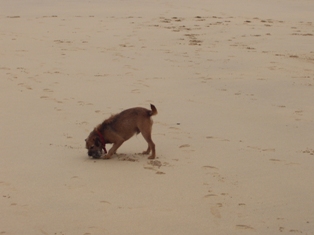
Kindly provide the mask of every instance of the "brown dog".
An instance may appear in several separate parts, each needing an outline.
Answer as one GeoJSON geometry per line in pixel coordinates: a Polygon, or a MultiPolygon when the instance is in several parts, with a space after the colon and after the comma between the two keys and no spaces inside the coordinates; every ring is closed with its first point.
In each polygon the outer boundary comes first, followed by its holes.
{"type": "Polygon", "coordinates": [[[86,143],[86,149],[88,149],[88,155],[94,158],[100,158],[102,154],[102,148],[106,154],[107,152],[105,146],[107,144],[113,144],[112,148],[109,150],[108,154],[103,157],[108,160],[124,142],[129,139],[135,134],[141,133],[148,144],[148,149],[142,153],[145,154],[149,154],[151,150],[153,154],[147,158],[151,159],[155,159],[155,145],[151,138],[151,134],[153,121],[150,117],[157,114],[157,110],[155,106],[151,104],[151,110],[139,107],[129,109],[125,110],[118,114],[114,115],[107,119],[102,123],[97,126],[89,135],[87,139],[85,139],[86,143]]]}

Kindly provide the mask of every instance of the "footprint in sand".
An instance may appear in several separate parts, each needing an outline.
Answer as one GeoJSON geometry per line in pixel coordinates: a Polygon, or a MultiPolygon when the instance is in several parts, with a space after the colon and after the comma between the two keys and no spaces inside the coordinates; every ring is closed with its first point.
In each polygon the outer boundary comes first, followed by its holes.
{"type": "Polygon", "coordinates": [[[6,67],[0,67],[0,70],[5,70],[7,71],[12,70],[10,68],[6,67]]]}
{"type": "Polygon", "coordinates": [[[205,18],[204,18],[200,16],[197,16],[195,17],[196,21],[205,21],[205,18]]]}
{"type": "Polygon", "coordinates": [[[18,85],[26,89],[31,90],[33,90],[31,89],[33,88],[28,85],[24,83],[19,83],[18,85]]]}
{"type": "Polygon", "coordinates": [[[212,177],[216,179],[220,182],[225,182],[225,178],[221,176],[218,172],[213,172],[218,170],[219,170],[219,169],[213,166],[203,166],[202,168],[208,171],[207,172],[206,174],[208,174],[212,176],[212,177]]]}
{"type": "Polygon", "coordinates": [[[183,150],[185,152],[189,152],[187,153],[193,152],[196,150],[189,148],[192,147],[188,144],[182,144],[184,145],[180,145],[179,148],[183,150]]]}
{"type": "Polygon", "coordinates": [[[252,227],[247,225],[236,225],[237,230],[238,229],[249,230],[256,230],[252,227]]]}
{"type": "Polygon", "coordinates": [[[140,90],[138,89],[134,89],[130,92],[133,93],[140,94],[140,90]]]}
{"type": "Polygon", "coordinates": [[[49,92],[49,93],[53,92],[53,90],[46,88],[42,90],[45,92],[49,92]]]}
{"type": "Polygon", "coordinates": [[[217,218],[221,218],[221,215],[219,210],[216,206],[212,206],[210,209],[211,214],[217,218]]]}
{"type": "Polygon", "coordinates": [[[276,149],[274,148],[263,148],[256,146],[247,146],[248,149],[256,150],[260,152],[276,152],[276,149]]]}
{"type": "Polygon", "coordinates": [[[68,43],[73,43],[73,41],[57,40],[54,40],[55,43],[65,43],[70,44],[68,43]]]}
{"type": "Polygon", "coordinates": [[[97,77],[105,77],[109,75],[110,74],[97,74],[93,76],[97,77]]]}
{"type": "Polygon", "coordinates": [[[76,125],[87,125],[89,123],[86,121],[78,122],[77,120],[76,125]]]}
{"type": "Polygon", "coordinates": [[[159,169],[162,165],[162,163],[158,160],[152,160],[147,163],[153,166],[157,166],[159,169]]]}
{"type": "Polygon", "coordinates": [[[17,67],[17,71],[18,70],[23,73],[28,74],[29,74],[29,73],[26,68],[22,67],[17,67]]]}
{"type": "Polygon", "coordinates": [[[163,162],[163,163],[158,160],[152,160],[147,162],[148,165],[143,167],[145,168],[143,169],[152,170],[156,172],[156,174],[161,175],[165,174],[164,172],[160,171],[160,168],[163,166],[170,166],[170,164],[166,162],[163,162]]]}
{"type": "Polygon", "coordinates": [[[302,234],[302,231],[294,229],[290,229],[289,232],[292,233],[297,233],[302,234]]]}
{"type": "Polygon", "coordinates": [[[309,155],[314,155],[314,149],[310,149],[308,147],[306,150],[302,151],[302,153],[311,154],[309,155]]]}
{"type": "Polygon", "coordinates": [[[135,158],[132,156],[133,157],[128,156],[125,154],[117,154],[119,162],[120,161],[125,161],[134,162],[138,162],[139,160],[135,158]]]}
{"type": "Polygon", "coordinates": [[[180,146],[179,147],[179,148],[183,148],[190,147],[190,145],[188,144],[184,144],[180,146]]]}
{"type": "Polygon", "coordinates": [[[217,170],[219,169],[213,166],[204,166],[201,168],[209,169],[213,169],[217,170]]]}
{"type": "Polygon", "coordinates": [[[103,204],[107,204],[111,205],[111,203],[107,201],[104,200],[102,201],[99,202],[103,204]]]}

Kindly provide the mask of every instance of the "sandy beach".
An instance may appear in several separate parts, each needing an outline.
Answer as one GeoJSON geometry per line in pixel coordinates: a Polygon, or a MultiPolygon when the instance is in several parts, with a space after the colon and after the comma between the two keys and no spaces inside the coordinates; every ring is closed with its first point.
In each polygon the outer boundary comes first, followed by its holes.
{"type": "Polygon", "coordinates": [[[307,0],[278,0],[200,1],[175,0],[131,1],[71,0],[61,1],[17,0],[0,2],[0,94],[1,110],[0,205],[1,211],[0,234],[9,235],[124,235],[128,234],[145,235],[176,234],[180,235],[279,234],[314,235],[314,105],[314,2],[307,0]],[[132,107],[149,107],[151,102],[158,108],[158,115],[153,117],[154,123],[152,136],[156,146],[157,159],[151,160],[140,154],[148,146],[141,135],[135,136],[123,144],[111,160],[88,158],[84,140],[95,126],[111,115],[132,107]]]}

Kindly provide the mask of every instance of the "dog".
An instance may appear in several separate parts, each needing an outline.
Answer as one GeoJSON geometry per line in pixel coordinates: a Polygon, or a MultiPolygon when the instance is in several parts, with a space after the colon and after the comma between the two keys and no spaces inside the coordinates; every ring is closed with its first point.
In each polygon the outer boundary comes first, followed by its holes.
{"type": "Polygon", "coordinates": [[[109,160],[112,156],[122,144],[133,136],[133,135],[141,133],[148,144],[148,149],[142,153],[145,154],[149,154],[152,150],[152,154],[147,159],[154,159],[156,155],[154,142],[152,140],[151,135],[153,122],[151,116],[158,114],[156,107],[152,104],[150,104],[151,110],[144,108],[140,107],[132,108],[125,110],[118,114],[113,115],[109,118],[104,121],[96,127],[94,129],[85,140],[86,144],[86,148],[88,151],[88,156],[96,159],[101,157],[103,150],[106,154],[104,158],[109,160]],[[111,148],[108,153],[105,146],[107,144],[114,144],[111,148]]]}

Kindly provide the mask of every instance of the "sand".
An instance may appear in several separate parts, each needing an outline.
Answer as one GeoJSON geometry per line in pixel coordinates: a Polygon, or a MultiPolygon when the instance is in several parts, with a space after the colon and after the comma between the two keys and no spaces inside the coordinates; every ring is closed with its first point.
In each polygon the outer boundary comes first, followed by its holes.
{"type": "Polygon", "coordinates": [[[187,1],[183,0],[165,1],[93,1],[44,1],[18,0],[0,2],[0,92],[1,110],[0,205],[1,211],[0,234],[47,234],[52,235],[143,234],[314,234],[313,180],[314,176],[314,43],[313,2],[308,0],[291,0],[187,1]],[[146,149],[146,143],[140,134],[123,145],[111,160],[96,160],[88,158],[83,141],[92,129],[104,119],[127,108],[139,106],[149,108],[150,102],[156,106],[159,113],[154,118],[153,139],[156,144],[157,158],[152,161],[137,153],[146,149]]]}

